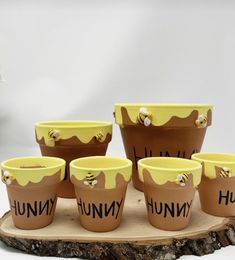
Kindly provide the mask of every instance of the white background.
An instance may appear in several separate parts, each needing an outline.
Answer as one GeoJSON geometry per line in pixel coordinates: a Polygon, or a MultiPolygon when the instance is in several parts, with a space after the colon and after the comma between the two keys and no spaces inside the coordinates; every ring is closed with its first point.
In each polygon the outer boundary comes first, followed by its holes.
{"type": "MultiPolygon", "coordinates": [[[[113,103],[118,102],[211,103],[215,105],[213,117],[213,125],[208,131],[202,150],[207,151],[234,152],[235,136],[235,122],[233,116],[235,92],[235,1],[179,0],[146,1],[131,0],[110,1],[46,0],[35,1],[7,0],[0,0],[0,73],[8,80],[0,85],[0,160],[12,157],[39,154],[39,150],[34,139],[34,123],[42,120],[87,119],[112,120],[113,103]]],[[[108,154],[124,155],[122,143],[118,127],[114,126],[113,140],[109,147],[108,154]]],[[[34,258],[12,250],[0,243],[0,253],[1,259],[15,258],[20,259],[34,258]]],[[[228,247],[202,259],[208,259],[226,257],[232,259],[235,252],[235,248],[228,247]]],[[[5,187],[1,183],[0,196],[0,212],[1,216],[8,208],[5,187]]],[[[188,256],[181,259],[193,259],[196,257],[188,256]]]]}

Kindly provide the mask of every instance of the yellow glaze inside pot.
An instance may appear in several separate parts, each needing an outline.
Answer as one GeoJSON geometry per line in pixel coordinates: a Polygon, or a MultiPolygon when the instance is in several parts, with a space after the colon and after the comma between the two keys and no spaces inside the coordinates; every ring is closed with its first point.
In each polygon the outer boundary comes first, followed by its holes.
{"type": "Polygon", "coordinates": [[[150,158],[145,158],[138,161],[138,170],[140,181],[144,182],[143,170],[146,170],[150,173],[151,177],[155,183],[159,185],[163,185],[168,182],[176,182],[178,176],[186,174],[192,174],[193,178],[193,185],[196,186],[200,183],[201,179],[201,174],[202,166],[197,162],[191,160],[178,158],[166,157],[148,157],[150,158]]]}
{"type": "Polygon", "coordinates": [[[116,178],[118,174],[121,174],[126,182],[130,182],[132,171],[132,162],[128,159],[118,157],[98,156],[93,156],[91,157],[86,157],[74,160],[70,164],[70,177],[74,176],[78,181],[86,180],[88,174],[91,174],[93,179],[94,179],[102,173],[105,175],[105,189],[111,189],[116,188],[116,178]]]}
{"type": "Polygon", "coordinates": [[[235,154],[221,153],[197,153],[192,155],[192,160],[202,163],[203,167],[203,175],[211,179],[215,179],[218,175],[221,177],[226,177],[226,173],[227,171],[229,175],[227,177],[231,177],[235,176],[235,154]],[[220,174],[216,174],[216,170],[218,173],[220,174]]]}
{"type": "Polygon", "coordinates": [[[48,157],[20,157],[4,161],[1,165],[2,175],[2,180],[5,184],[10,185],[13,180],[16,180],[19,185],[24,186],[31,182],[34,183],[39,183],[43,178],[47,176],[51,176],[59,172],[60,172],[61,176],[61,180],[63,180],[65,172],[65,161],[62,159],[54,157],[48,157]]]}

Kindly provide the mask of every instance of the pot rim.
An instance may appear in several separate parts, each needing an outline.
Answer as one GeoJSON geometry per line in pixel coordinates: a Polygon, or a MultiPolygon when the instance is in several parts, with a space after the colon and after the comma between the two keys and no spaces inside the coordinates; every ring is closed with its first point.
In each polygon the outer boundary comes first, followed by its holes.
{"type": "Polygon", "coordinates": [[[74,129],[81,128],[94,128],[99,127],[112,126],[112,123],[110,122],[104,121],[86,120],[62,120],[60,121],[44,121],[35,123],[35,127],[46,128],[50,127],[55,128],[53,127],[66,128],[64,129],[71,128],[76,128],[74,129]]]}
{"type": "Polygon", "coordinates": [[[103,171],[118,170],[116,171],[121,170],[126,168],[132,166],[132,161],[128,159],[123,157],[109,156],[89,156],[87,157],[86,157],[75,159],[70,162],[70,167],[74,167],[72,168],[88,171],[103,171]],[[85,161],[87,160],[89,164],[90,159],[91,161],[94,160],[112,160],[116,161],[123,162],[123,165],[118,166],[100,167],[96,167],[86,166],[88,167],[81,166],[77,166],[76,163],[81,161],[85,161]]]}
{"type": "Polygon", "coordinates": [[[204,152],[206,153],[196,153],[191,156],[191,159],[201,163],[203,162],[207,162],[215,164],[217,163],[220,164],[226,163],[227,164],[235,164],[235,154],[231,153],[216,153],[218,152],[213,153],[209,152],[204,152]],[[213,156],[220,157],[232,158],[227,160],[226,159],[224,160],[212,159],[208,159],[200,158],[200,156],[213,156]]]}
{"type": "MultiPolygon", "coordinates": [[[[25,157],[17,157],[3,161],[1,164],[1,168],[3,168],[6,170],[15,170],[24,172],[31,171],[38,171],[41,169],[45,171],[45,169],[51,170],[59,167],[63,167],[66,163],[64,159],[56,157],[44,156],[27,156],[25,157]],[[56,165],[50,166],[48,166],[40,168],[25,168],[9,166],[8,163],[16,161],[20,161],[22,160],[24,161],[31,160],[33,159],[38,160],[38,163],[40,163],[41,159],[43,162],[43,159],[54,160],[55,164],[56,165]]],[[[37,161],[34,162],[37,163],[37,161]]]]}
{"type": "Polygon", "coordinates": [[[211,104],[203,103],[116,103],[115,106],[116,107],[122,106],[127,107],[137,107],[141,106],[150,107],[166,107],[173,108],[175,107],[180,108],[178,107],[186,108],[190,108],[197,107],[195,108],[206,107],[211,108],[215,107],[211,104]]]}
{"type": "Polygon", "coordinates": [[[143,168],[147,169],[165,171],[170,172],[174,172],[191,171],[201,169],[201,167],[202,167],[200,163],[192,160],[182,158],[168,157],[149,157],[141,159],[138,161],[138,165],[139,165],[143,168]],[[170,161],[175,162],[180,162],[190,164],[193,166],[191,167],[174,167],[176,168],[153,166],[145,163],[149,161],[166,161],[166,166],[170,161]]]}

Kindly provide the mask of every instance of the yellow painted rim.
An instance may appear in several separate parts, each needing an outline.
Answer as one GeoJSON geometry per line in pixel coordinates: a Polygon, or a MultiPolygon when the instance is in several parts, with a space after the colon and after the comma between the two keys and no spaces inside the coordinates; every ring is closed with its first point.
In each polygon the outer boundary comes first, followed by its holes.
{"type": "Polygon", "coordinates": [[[153,170],[155,170],[171,172],[179,171],[179,172],[183,171],[187,171],[196,170],[200,168],[202,168],[201,167],[200,163],[187,159],[180,158],[166,157],[147,157],[149,158],[144,158],[138,161],[138,164],[143,167],[146,168],[153,170]],[[191,165],[191,167],[180,167],[174,168],[168,166],[172,163],[176,163],[178,162],[181,164],[187,165],[191,165]],[[148,164],[152,162],[157,162],[155,163],[164,162],[166,167],[152,166],[148,164]]]}
{"type": "Polygon", "coordinates": [[[19,185],[24,186],[31,182],[34,183],[38,183],[45,177],[51,176],[60,171],[60,180],[62,181],[64,177],[65,173],[65,166],[66,162],[62,158],[43,156],[33,156],[31,157],[19,157],[7,160],[1,163],[2,175],[2,181],[7,184],[4,178],[4,174],[8,173],[7,174],[10,181],[9,186],[13,180],[17,181],[19,185]],[[46,166],[41,168],[34,168],[35,165],[46,166]],[[28,167],[32,166],[32,168],[22,168],[23,166],[28,167]]]}
{"type": "Polygon", "coordinates": [[[85,185],[85,181],[89,173],[93,175],[91,176],[98,182],[97,178],[100,174],[104,174],[105,178],[104,179],[104,189],[112,189],[116,188],[116,178],[118,174],[121,174],[126,183],[130,181],[132,173],[132,161],[128,159],[119,157],[103,156],[89,156],[91,157],[86,157],[73,160],[70,164],[70,175],[72,183],[73,181],[73,176],[78,180],[85,185]]]}
{"type": "Polygon", "coordinates": [[[35,123],[36,128],[37,127],[46,128],[50,127],[51,128],[57,127],[62,128],[95,128],[105,126],[112,126],[112,123],[110,122],[103,121],[77,120],[66,120],[64,121],[48,121],[35,123]]]}
{"type": "Polygon", "coordinates": [[[221,164],[225,163],[227,164],[232,163],[230,164],[235,164],[235,154],[229,153],[196,153],[191,156],[192,159],[197,161],[204,162],[217,163],[221,164]],[[211,159],[208,158],[212,157],[211,158],[211,159]],[[221,159],[218,159],[219,158],[221,159]],[[222,159],[223,158],[225,159],[222,159]]]}
{"type": "Polygon", "coordinates": [[[181,103],[183,104],[177,103],[168,103],[170,104],[166,103],[117,103],[116,102],[115,107],[139,107],[143,106],[147,107],[151,107],[172,108],[176,107],[178,108],[182,107],[183,108],[202,108],[206,107],[212,109],[213,107],[213,105],[211,104],[203,104],[197,103],[193,104],[187,104],[181,103]]]}
{"type": "Polygon", "coordinates": [[[174,117],[178,118],[179,120],[183,120],[180,127],[193,127],[204,128],[211,125],[211,117],[209,123],[207,120],[208,113],[213,109],[213,104],[178,104],[144,103],[135,103],[131,104],[127,103],[116,103],[115,106],[115,122],[121,126],[128,125],[137,125],[141,124],[147,126],[151,125],[156,126],[163,126],[168,123],[168,127],[175,127],[176,122],[170,120],[174,117]],[[197,112],[192,116],[195,118],[193,123],[191,119],[188,122],[187,118],[194,112],[197,112]]]}
{"type": "Polygon", "coordinates": [[[178,183],[177,179],[181,176],[187,174],[192,174],[193,180],[193,185],[196,186],[200,183],[201,179],[201,175],[202,165],[198,162],[187,159],[178,158],[170,157],[147,157],[149,158],[144,158],[138,161],[138,172],[140,180],[144,183],[144,170],[147,170],[151,176],[152,180],[158,185],[163,185],[169,182],[178,183]]]}
{"type": "Polygon", "coordinates": [[[120,157],[104,156],[88,156],[90,157],[85,157],[73,160],[70,162],[70,166],[75,168],[78,169],[85,170],[90,171],[88,170],[103,171],[116,170],[121,170],[127,167],[132,166],[132,161],[128,159],[120,157]],[[111,160],[122,163],[122,165],[121,166],[105,167],[93,167],[89,166],[85,167],[79,166],[76,164],[87,162],[88,164],[92,161],[96,161],[95,160],[99,161],[103,161],[104,164],[106,160],[107,162],[111,160]]]}

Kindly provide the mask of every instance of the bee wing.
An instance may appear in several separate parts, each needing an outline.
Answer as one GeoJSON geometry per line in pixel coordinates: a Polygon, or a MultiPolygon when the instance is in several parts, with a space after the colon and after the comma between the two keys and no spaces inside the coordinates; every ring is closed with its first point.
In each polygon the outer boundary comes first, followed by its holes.
{"type": "Polygon", "coordinates": [[[149,126],[151,123],[151,119],[147,117],[144,119],[144,124],[145,126],[149,126]]]}
{"type": "Polygon", "coordinates": [[[54,129],[53,135],[56,137],[60,136],[59,135],[59,131],[55,130],[54,129]]]}
{"type": "Polygon", "coordinates": [[[86,185],[88,185],[90,184],[86,181],[84,181],[85,186],[86,185]]]}
{"type": "Polygon", "coordinates": [[[6,182],[7,185],[10,185],[11,184],[11,180],[9,179],[7,179],[6,182]]]}
{"type": "Polygon", "coordinates": [[[203,116],[205,115],[199,115],[198,118],[199,121],[203,121],[205,117],[203,116]]]}
{"type": "Polygon", "coordinates": [[[8,171],[4,171],[3,174],[3,176],[8,177],[10,175],[8,171]]]}
{"type": "Polygon", "coordinates": [[[143,114],[147,113],[147,108],[143,107],[141,107],[139,111],[141,111],[139,112],[143,114]]]}
{"type": "Polygon", "coordinates": [[[92,185],[95,185],[99,182],[97,180],[93,180],[92,183],[92,185]]]}
{"type": "Polygon", "coordinates": [[[178,175],[177,178],[178,181],[180,181],[184,178],[183,177],[182,175],[178,175]]]}

